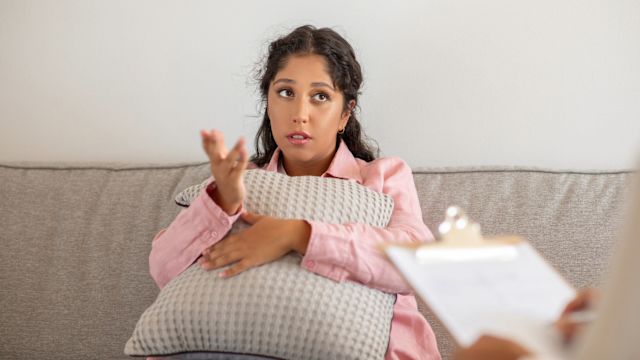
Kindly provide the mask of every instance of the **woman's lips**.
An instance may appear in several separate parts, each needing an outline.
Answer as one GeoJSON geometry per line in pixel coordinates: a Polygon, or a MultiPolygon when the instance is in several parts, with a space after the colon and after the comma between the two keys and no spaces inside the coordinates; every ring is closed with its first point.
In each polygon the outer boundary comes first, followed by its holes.
{"type": "Polygon", "coordinates": [[[289,142],[295,145],[303,145],[310,141],[311,137],[307,134],[303,132],[295,132],[287,135],[287,140],[288,138],[289,142]]]}

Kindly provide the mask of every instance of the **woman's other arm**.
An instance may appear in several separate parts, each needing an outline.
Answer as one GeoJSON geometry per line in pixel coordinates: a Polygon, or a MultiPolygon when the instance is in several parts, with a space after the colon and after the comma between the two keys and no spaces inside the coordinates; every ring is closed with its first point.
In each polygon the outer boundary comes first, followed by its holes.
{"type": "Polygon", "coordinates": [[[366,185],[391,196],[394,201],[394,209],[388,227],[382,228],[361,224],[332,224],[310,221],[311,233],[304,255],[302,266],[310,271],[337,281],[351,280],[391,293],[407,294],[412,291],[405,281],[380,250],[381,245],[388,243],[418,243],[433,240],[433,235],[424,223],[411,169],[405,162],[398,158],[379,159],[366,170],[364,181],[366,185]]]}

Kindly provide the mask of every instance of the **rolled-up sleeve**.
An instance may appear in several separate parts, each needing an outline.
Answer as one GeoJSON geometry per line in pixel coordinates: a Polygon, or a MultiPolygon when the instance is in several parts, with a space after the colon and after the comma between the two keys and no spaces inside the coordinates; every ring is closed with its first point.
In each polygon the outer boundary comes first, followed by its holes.
{"type": "MultiPolygon", "coordinates": [[[[229,231],[240,215],[241,211],[234,215],[230,216],[223,211],[211,198],[205,188],[194,200],[188,208],[183,209],[169,226],[159,232],[152,241],[152,247],[149,257],[149,266],[151,275],[157,285],[161,288],[191,265],[201,254],[207,248],[220,241],[229,231]]],[[[215,184],[210,180],[208,187],[210,191],[215,188],[215,184]]]]}

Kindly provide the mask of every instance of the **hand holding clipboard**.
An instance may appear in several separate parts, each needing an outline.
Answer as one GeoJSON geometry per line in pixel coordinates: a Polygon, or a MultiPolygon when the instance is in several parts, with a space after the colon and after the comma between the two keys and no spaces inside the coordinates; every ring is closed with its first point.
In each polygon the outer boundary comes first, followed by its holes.
{"type": "Polygon", "coordinates": [[[444,222],[440,226],[440,240],[434,243],[408,247],[393,245],[385,246],[385,253],[452,336],[459,346],[468,347],[484,334],[488,334],[506,338],[516,341],[544,358],[566,358],[568,349],[562,345],[562,340],[552,325],[560,315],[566,303],[575,297],[576,292],[526,241],[518,237],[483,238],[478,225],[470,221],[459,208],[449,208],[444,222]]]}

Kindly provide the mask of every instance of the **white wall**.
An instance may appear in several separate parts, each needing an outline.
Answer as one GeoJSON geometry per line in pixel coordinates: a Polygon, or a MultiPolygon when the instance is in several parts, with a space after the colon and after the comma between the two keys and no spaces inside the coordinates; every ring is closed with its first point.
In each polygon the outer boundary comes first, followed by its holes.
{"type": "Polygon", "coordinates": [[[231,140],[242,134],[251,139],[258,123],[258,97],[250,74],[271,39],[303,23],[334,27],[355,46],[365,73],[361,118],[369,135],[378,140],[384,154],[402,156],[413,166],[516,165],[579,169],[610,169],[631,167],[640,149],[640,1],[485,0],[435,1],[340,1],[304,2],[292,0],[250,1],[192,1],[0,0],[0,161],[108,161],[149,162],[204,161],[197,132],[201,128],[220,128],[231,140]]]}

